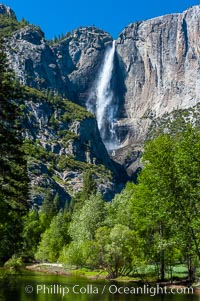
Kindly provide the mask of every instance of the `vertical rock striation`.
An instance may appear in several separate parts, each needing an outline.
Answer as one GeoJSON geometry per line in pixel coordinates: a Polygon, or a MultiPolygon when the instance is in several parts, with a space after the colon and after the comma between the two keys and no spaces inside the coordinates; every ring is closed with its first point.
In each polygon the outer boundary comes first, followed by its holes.
{"type": "Polygon", "coordinates": [[[129,119],[140,118],[147,116],[160,116],[167,112],[182,108],[187,108],[195,105],[200,99],[200,60],[199,56],[200,46],[200,6],[195,6],[180,14],[172,14],[142,22],[131,24],[120,34],[116,44],[117,51],[122,68],[125,70],[125,85],[127,88],[124,103],[127,115],[129,119]]]}

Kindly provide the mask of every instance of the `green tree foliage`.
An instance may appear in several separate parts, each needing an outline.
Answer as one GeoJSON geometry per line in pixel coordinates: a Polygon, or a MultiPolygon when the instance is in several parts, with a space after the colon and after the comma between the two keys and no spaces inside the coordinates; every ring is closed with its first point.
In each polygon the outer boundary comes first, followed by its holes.
{"type": "Polygon", "coordinates": [[[49,190],[48,189],[44,198],[44,200],[41,207],[41,212],[46,214],[50,219],[52,218],[54,214],[53,209],[54,208],[53,203],[53,195],[51,191],[49,190]]]}
{"type": "MultiPolygon", "coordinates": [[[[23,241],[23,251],[24,257],[27,257],[29,259],[33,259],[37,250],[38,246],[41,241],[41,235],[50,227],[52,227],[51,224],[53,222],[53,218],[59,213],[60,207],[60,200],[58,192],[53,199],[53,197],[52,193],[48,190],[42,206],[39,212],[35,209],[30,210],[28,215],[24,218],[23,241]]],[[[65,218],[68,223],[68,216],[65,212],[65,218]]],[[[68,236],[67,232],[65,236],[68,236]]]]}
{"type": "Polygon", "coordinates": [[[69,228],[69,232],[73,241],[68,246],[63,249],[62,259],[64,262],[74,264],[78,266],[88,265],[92,268],[100,267],[108,272],[110,278],[119,276],[123,270],[130,268],[130,269],[138,263],[138,257],[142,258],[140,244],[140,240],[137,234],[133,229],[132,214],[132,204],[130,198],[130,192],[125,191],[120,195],[116,196],[112,203],[105,203],[102,199],[100,195],[91,195],[89,199],[85,201],[84,205],[81,209],[74,212],[71,223],[69,228]]]}
{"type": "Polygon", "coordinates": [[[68,220],[61,210],[56,216],[54,216],[52,220],[49,228],[42,234],[42,238],[35,256],[37,258],[35,259],[43,260],[51,262],[55,262],[57,261],[64,246],[64,245],[68,244],[70,239],[68,233],[68,220]]]}
{"type": "Polygon", "coordinates": [[[95,230],[103,224],[105,217],[106,212],[105,203],[102,198],[100,194],[96,195],[91,195],[91,197],[87,200],[85,202],[83,206],[80,211],[75,212],[72,218],[72,221],[70,225],[69,232],[73,240],[77,242],[83,242],[87,240],[91,240],[93,239],[95,234],[95,230]]]}
{"type": "Polygon", "coordinates": [[[60,197],[58,193],[57,192],[53,200],[53,209],[55,213],[55,214],[59,214],[58,213],[60,209],[60,197]]]}
{"type": "Polygon", "coordinates": [[[104,269],[108,272],[110,278],[115,278],[119,276],[125,267],[131,267],[133,264],[134,255],[136,251],[137,247],[137,238],[133,230],[130,230],[129,227],[125,226],[121,224],[117,224],[111,228],[105,226],[98,228],[96,232],[95,239],[91,247],[88,259],[88,263],[98,266],[104,269]]]}
{"type": "Polygon", "coordinates": [[[87,264],[93,267],[99,266],[108,272],[109,277],[113,278],[117,277],[128,270],[133,270],[138,264],[142,264],[144,259],[143,257],[142,242],[134,228],[133,215],[133,209],[131,197],[132,197],[132,190],[128,187],[132,184],[128,184],[126,189],[116,196],[111,203],[106,204],[107,212],[103,226],[99,227],[95,232],[95,236],[89,250],[87,260],[87,264]]]}
{"type": "Polygon", "coordinates": [[[84,204],[90,197],[92,195],[96,195],[97,189],[97,185],[94,179],[94,175],[92,171],[90,170],[88,170],[83,173],[83,187],[81,191],[76,193],[72,198],[71,201],[69,208],[71,214],[76,211],[80,211],[84,204]]]}
{"type": "Polygon", "coordinates": [[[21,98],[19,86],[15,80],[13,72],[9,69],[6,56],[1,42],[0,44],[0,258],[3,260],[9,257],[19,249],[20,235],[22,228],[21,218],[27,210],[28,204],[27,205],[28,193],[28,182],[26,162],[22,148],[22,141],[20,135],[20,129],[18,123],[19,123],[20,113],[17,105],[12,101],[21,98]]]}
{"type": "Polygon", "coordinates": [[[23,27],[29,25],[29,23],[23,16],[22,19],[20,23],[20,26],[23,27]]]}
{"type": "Polygon", "coordinates": [[[23,253],[25,257],[31,258],[33,259],[37,249],[37,247],[41,239],[41,235],[43,231],[43,229],[40,220],[39,214],[37,209],[33,209],[29,211],[28,215],[24,217],[23,237],[23,253]]]}
{"type": "Polygon", "coordinates": [[[132,188],[133,185],[129,182],[126,187],[121,193],[116,195],[112,202],[112,203],[109,204],[108,209],[108,213],[106,219],[106,224],[110,227],[112,227],[117,224],[121,224],[128,227],[133,230],[134,229],[133,216],[133,208],[131,198],[133,193],[132,188]]]}
{"type": "Polygon", "coordinates": [[[43,203],[41,207],[40,218],[40,224],[44,232],[47,228],[48,228],[51,222],[53,217],[58,214],[60,207],[60,203],[59,194],[56,194],[54,198],[53,195],[51,191],[49,190],[47,190],[43,203]]]}
{"type": "Polygon", "coordinates": [[[163,135],[150,142],[146,147],[143,157],[145,166],[139,178],[139,185],[134,189],[132,198],[134,209],[134,219],[137,227],[140,232],[141,237],[145,237],[145,242],[148,258],[159,264],[160,268],[159,278],[164,279],[167,266],[175,259],[168,254],[183,254],[190,259],[199,256],[200,238],[199,232],[200,210],[199,190],[200,184],[200,180],[199,176],[200,172],[200,134],[198,130],[188,127],[186,131],[178,134],[172,137],[168,135],[163,135]]]}
{"type": "Polygon", "coordinates": [[[87,200],[90,196],[91,195],[95,195],[97,191],[97,187],[95,181],[93,177],[94,177],[93,173],[89,170],[90,171],[86,171],[83,175],[83,186],[82,195],[83,199],[87,200]]]}
{"type": "Polygon", "coordinates": [[[72,241],[69,245],[65,245],[62,250],[60,258],[61,262],[62,262],[68,265],[74,265],[77,267],[82,267],[88,265],[86,266],[94,267],[95,263],[96,265],[96,258],[92,265],[91,266],[89,261],[88,263],[88,259],[93,251],[93,250],[92,246],[93,242],[89,240],[85,240],[84,242],[80,242],[80,243],[76,241],[72,241]]]}
{"type": "Polygon", "coordinates": [[[101,195],[97,195],[91,195],[89,199],[85,201],[83,207],[79,210],[74,211],[71,222],[69,228],[69,233],[73,241],[70,245],[64,248],[62,255],[64,262],[82,266],[81,265],[85,263],[88,256],[90,249],[91,243],[95,236],[95,232],[99,227],[103,226],[106,214],[106,207],[101,195]]]}
{"type": "Polygon", "coordinates": [[[58,43],[65,39],[66,38],[66,34],[65,36],[62,32],[62,34],[57,35],[59,36],[54,36],[53,39],[52,39],[48,41],[49,45],[53,45],[58,43]]]}
{"type": "Polygon", "coordinates": [[[13,17],[12,17],[5,15],[0,14],[0,36],[2,37],[6,37],[10,36],[13,32],[29,24],[24,18],[23,18],[21,22],[19,22],[13,17]]]}

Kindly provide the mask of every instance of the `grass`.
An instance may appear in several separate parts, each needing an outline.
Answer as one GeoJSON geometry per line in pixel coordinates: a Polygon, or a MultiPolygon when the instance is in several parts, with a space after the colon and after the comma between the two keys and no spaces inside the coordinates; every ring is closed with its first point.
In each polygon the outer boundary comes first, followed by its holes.
{"type": "MultiPolygon", "coordinates": [[[[156,282],[158,278],[158,274],[156,272],[156,266],[154,265],[146,265],[148,266],[139,267],[135,270],[130,271],[126,276],[123,276],[119,277],[119,281],[120,279],[123,281],[127,280],[138,281],[142,279],[143,280],[150,282],[156,282]]],[[[182,263],[178,264],[177,264],[173,267],[172,278],[172,279],[181,280],[179,281],[186,279],[188,276],[188,272],[187,265],[182,263]]],[[[167,281],[171,280],[171,276],[170,271],[166,271],[165,277],[166,281],[167,281]]],[[[197,278],[198,277],[200,276],[200,268],[198,268],[196,274],[197,278]]]]}
{"type": "Polygon", "coordinates": [[[74,276],[80,276],[80,277],[82,276],[90,278],[97,278],[101,277],[106,278],[107,274],[107,272],[103,270],[98,269],[96,270],[91,270],[88,268],[82,268],[80,269],[70,270],[70,273],[74,276]]]}

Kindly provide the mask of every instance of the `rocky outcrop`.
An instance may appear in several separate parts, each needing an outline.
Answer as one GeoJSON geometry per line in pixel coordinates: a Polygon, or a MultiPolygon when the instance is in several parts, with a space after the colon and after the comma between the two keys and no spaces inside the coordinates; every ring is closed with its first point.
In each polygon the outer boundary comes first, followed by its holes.
{"type": "Polygon", "coordinates": [[[73,101],[77,101],[82,104],[85,104],[88,96],[88,90],[90,90],[93,82],[98,72],[102,62],[104,55],[105,50],[108,44],[111,44],[112,38],[109,34],[101,30],[94,27],[85,27],[73,31],[69,36],[65,38],[59,43],[52,47],[62,78],[66,83],[68,80],[68,89],[70,92],[70,97],[72,97],[73,101]]]}
{"type": "Polygon", "coordinates": [[[99,191],[108,199],[112,198],[113,193],[118,190],[117,185],[122,181],[123,169],[118,167],[110,158],[102,141],[98,129],[96,119],[83,108],[64,99],[46,95],[33,89],[26,88],[26,95],[22,105],[23,106],[24,114],[22,125],[25,142],[25,149],[28,161],[29,177],[31,180],[31,194],[30,198],[33,204],[41,205],[46,193],[50,190],[53,198],[58,193],[63,205],[76,193],[82,189],[83,173],[88,170],[92,171],[98,186],[99,191]]]}
{"type": "Polygon", "coordinates": [[[39,28],[32,26],[27,26],[21,29],[20,29],[13,34],[7,41],[7,50],[8,56],[17,76],[22,84],[41,89],[49,89],[58,91],[63,94],[67,94],[67,88],[64,84],[58,67],[56,62],[56,58],[52,50],[46,42],[44,38],[44,34],[39,28]]]}
{"type": "Polygon", "coordinates": [[[5,15],[14,19],[16,19],[16,16],[14,11],[9,7],[2,4],[0,4],[0,15],[5,15]]]}
{"type": "Polygon", "coordinates": [[[30,25],[13,33],[12,37],[7,40],[7,48],[10,61],[20,82],[29,86],[39,89],[50,89],[58,92],[66,96],[76,102],[83,104],[86,102],[88,91],[91,87],[91,83],[99,69],[103,58],[106,47],[112,41],[112,37],[108,34],[94,27],[80,28],[74,31],[58,43],[51,46],[44,38],[44,33],[37,27],[30,25]]]}

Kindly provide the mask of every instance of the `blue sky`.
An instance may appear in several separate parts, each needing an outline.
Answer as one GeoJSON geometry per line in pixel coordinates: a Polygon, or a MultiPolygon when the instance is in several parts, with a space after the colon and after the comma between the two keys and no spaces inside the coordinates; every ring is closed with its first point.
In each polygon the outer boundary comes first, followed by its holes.
{"type": "Polygon", "coordinates": [[[95,0],[46,0],[2,0],[2,3],[11,7],[15,12],[19,20],[24,17],[31,23],[40,26],[45,33],[45,37],[49,39],[60,34],[70,31],[80,26],[87,26],[94,25],[110,33],[115,39],[125,26],[134,21],[143,20],[162,15],[164,14],[180,12],[191,6],[200,4],[200,1],[190,0],[141,0],[137,1],[131,0],[95,0]]]}

